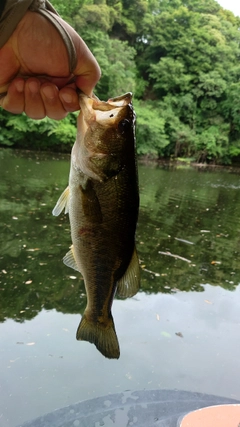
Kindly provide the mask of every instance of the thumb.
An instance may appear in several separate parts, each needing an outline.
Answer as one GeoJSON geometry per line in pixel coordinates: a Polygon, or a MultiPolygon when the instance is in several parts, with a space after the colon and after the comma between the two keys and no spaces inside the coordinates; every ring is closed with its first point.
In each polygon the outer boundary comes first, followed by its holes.
{"type": "Polygon", "coordinates": [[[74,71],[75,78],[75,82],[76,86],[86,94],[90,96],[92,95],[92,91],[99,80],[101,75],[101,71],[96,59],[91,52],[82,39],[80,39],[79,46],[77,50],[77,65],[74,71]]]}
{"type": "Polygon", "coordinates": [[[69,24],[59,18],[71,37],[76,51],[77,64],[73,73],[75,77],[75,83],[78,88],[91,97],[93,89],[99,80],[101,75],[101,71],[98,63],[96,59],[86,44],[83,40],[69,24]]]}

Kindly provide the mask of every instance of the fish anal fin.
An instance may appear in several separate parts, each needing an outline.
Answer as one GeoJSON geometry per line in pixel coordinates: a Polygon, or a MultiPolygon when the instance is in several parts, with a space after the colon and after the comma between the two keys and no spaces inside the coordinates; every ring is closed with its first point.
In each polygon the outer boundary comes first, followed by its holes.
{"type": "Polygon", "coordinates": [[[65,214],[68,213],[68,209],[69,193],[69,186],[68,186],[61,195],[56,204],[52,212],[53,215],[56,216],[58,216],[65,208],[65,214]]]}
{"type": "Polygon", "coordinates": [[[108,319],[106,324],[91,320],[84,314],[77,330],[76,336],[77,340],[82,340],[87,341],[94,344],[101,354],[110,359],[118,359],[120,355],[120,352],[118,340],[115,330],[114,323],[112,317],[108,319]]]}
{"type": "Polygon", "coordinates": [[[71,268],[80,272],[76,261],[74,253],[74,249],[73,244],[70,249],[66,254],[63,259],[63,263],[67,266],[71,268]]]}
{"type": "Polygon", "coordinates": [[[126,271],[122,277],[118,282],[117,292],[119,296],[125,298],[134,296],[138,291],[139,290],[140,280],[140,272],[139,261],[136,249],[135,247],[133,253],[130,263],[126,271]]]}

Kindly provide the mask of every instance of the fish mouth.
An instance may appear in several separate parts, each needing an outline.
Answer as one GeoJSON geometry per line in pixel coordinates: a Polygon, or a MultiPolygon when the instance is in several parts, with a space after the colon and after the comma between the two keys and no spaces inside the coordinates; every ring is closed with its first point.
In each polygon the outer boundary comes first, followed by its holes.
{"type": "Polygon", "coordinates": [[[132,93],[128,92],[124,94],[110,99],[106,102],[100,100],[94,95],[90,97],[83,93],[79,91],[79,102],[83,117],[85,121],[89,124],[95,122],[95,121],[105,123],[105,125],[109,125],[114,124],[115,121],[120,119],[120,115],[126,115],[126,108],[130,107],[131,112],[133,110],[132,105],[132,93]]]}
{"type": "Polygon", "coordinates": [[[79,100],[80,104],[85,98],[85,103],[87,99],[94,101],[93,102],[93,109],[111,109],[111,105],[115,107],[119,107],[127,105],[131,103],[133,95],[132,92],[128,92],[119,96],[113,98],[109,98],[107,102],[101,101],[100,101],[98,97],[94,94],[91,97],[87,95],[79,89],[77,89],[78,94],[79,96],[79,100]]]}
{"type": "Polygon", "coordinates": [[[111,98],[107,101],[110,105],[119,106],[119,107],[127,105],[131,103],[132,101],[132,93],[130,92],[128,92],[124,94],[113,98],[111,98]]]}

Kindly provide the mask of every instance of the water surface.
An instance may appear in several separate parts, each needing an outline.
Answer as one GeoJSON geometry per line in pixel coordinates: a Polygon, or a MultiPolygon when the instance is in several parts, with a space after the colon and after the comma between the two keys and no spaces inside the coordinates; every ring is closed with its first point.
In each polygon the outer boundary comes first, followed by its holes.
{"type": "Polygon", "coordinates": [[[71,244],[68,216],[52,217],[51,210],[67,184],[69,169],[69,157],[7,150],[1,150],[0,155],[0,234],[0,426],[12,427],[50,411],[85,399],[128,390],[167,388],[202,392],[240,399],[240,320],[239,316],[240,296],[240,273],[239,269],[240,249],[240,176],[238,170],[178,168],[139,165],[141,201],[137,238],[137,245],[142,267],[141,290],[134,298],[124,300],[114,299],[113,314],[121,350],[120,360],[107,360],[89,343],[75,341],[75,333],[86,304],[86,299],[83,280],[77,272],[66,267],[61,261],[71,244]]]}

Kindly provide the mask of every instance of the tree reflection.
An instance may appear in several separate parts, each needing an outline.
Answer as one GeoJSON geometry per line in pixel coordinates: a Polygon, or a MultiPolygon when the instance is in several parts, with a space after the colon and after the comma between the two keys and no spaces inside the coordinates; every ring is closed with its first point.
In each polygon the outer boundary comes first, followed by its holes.
{"type": "MultiPolygon", "coordinates": [[[[141,205],[136,239],[142,269],[141,291],[148,293],[167,293],[181,291],[203,291],[206,283],[233,291],[240,280],[239,263],[240,242],[239,237],[240,199],[238,172],[230,173],[224,170],[199,172],[193,169],[175,169],[144,166],[139,166],[140,177],[141,205]]],[[[11,318],[19,322],[35,317],[42,309],[50,310],[54,309],[64,313],[82,313],[86,305],[86,298],[83,280],[80,274],[68,268],[61,262],[71,243],[68,217],[63,215],[57,219],[51,216],[51,211],[68,180],[69,157],[58,159],[44,155],[12,152],[7,150],[1,152],[0,169],[1,219],[0,294],[0,321],[11,318]]]]}

